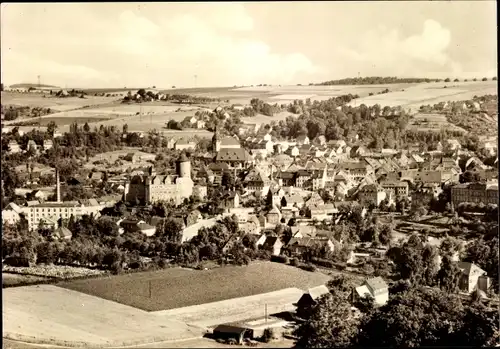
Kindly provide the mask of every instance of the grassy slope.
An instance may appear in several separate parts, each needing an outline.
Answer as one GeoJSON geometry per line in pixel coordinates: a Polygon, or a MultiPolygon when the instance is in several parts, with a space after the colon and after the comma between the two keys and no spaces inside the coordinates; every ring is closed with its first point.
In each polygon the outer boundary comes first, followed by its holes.
{"type": "Polygon", "coordinates": [[[305,289],[325,283],[328,278],[325,274],[307,272],[297,268],[276,263],[265,262],[253,264],[245,267],[226,267],[205,271],[199,271],[177,268],[158,271],[132,274],[89,280],[80,280],[60,284],[60,286],[132,306],[149,311],[156,311],[188,306],[275,291],[285,288],[294,287],[305,289]],[[149,297],[149,282],[151,282],[152,298],[149,297]]]}

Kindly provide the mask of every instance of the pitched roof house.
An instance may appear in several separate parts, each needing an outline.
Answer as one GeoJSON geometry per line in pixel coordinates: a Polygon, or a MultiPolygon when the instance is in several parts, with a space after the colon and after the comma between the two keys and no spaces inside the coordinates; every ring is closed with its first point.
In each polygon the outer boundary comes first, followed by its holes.
{"type": "Polygon", "coordinates": [[[458,266],[462,272],[461,277],[459,283],[459,288],[465,292],[470,293],[478,289],[482,291],[487,292],[490,285],[490,279],[486,276],[486,272],[475,264],[467,262],[458,262],[458,266]]]}
{"type": "Polygon", "coordinates": [[[321,285],[310,289],[306,292],[301,297],[296,304],[297,308],[297,315],[302,318],[307,319],[311,314],[311,309],[317,302],[321,297],[330,293],[329,289],[325,285],[321,285]]]}
{"type": "Polygon", "coordinates": [[[269,251],[274,255],[279,255],[281,252],[281,248],[283,247],[283,243],[278,236],[266,236],[265,240],[264,241],[260,246],[261,249],[269,251]]]}
{"type": "Polygon", "coordinates": [[[360,286],[355,288],[355,292],[357,296],[363,298],[368,296],[374,299],[375,306],[380,306],[386,304],[389,298],[389,292],[387,283],[380,277],[376,277],[367,280],[360,286]]]}

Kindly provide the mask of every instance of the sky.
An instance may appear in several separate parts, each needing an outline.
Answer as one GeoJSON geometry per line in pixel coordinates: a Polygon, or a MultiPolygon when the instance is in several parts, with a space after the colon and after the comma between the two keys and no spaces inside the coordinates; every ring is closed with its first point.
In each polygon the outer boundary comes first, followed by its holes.
{"type": "Polygon", "coordinates": [[[497,75],[496,1],[420,1],[310,2],[153,3],[11,3],[1,3],[1,78],[4,85],[19,83],[36,83],[38,74],[42,83],[66,87],[163,87],[206,87],[266,84],[303,84],[357,76],[395,76],[402,77],[455,78],[492,77],[497,75]]]}

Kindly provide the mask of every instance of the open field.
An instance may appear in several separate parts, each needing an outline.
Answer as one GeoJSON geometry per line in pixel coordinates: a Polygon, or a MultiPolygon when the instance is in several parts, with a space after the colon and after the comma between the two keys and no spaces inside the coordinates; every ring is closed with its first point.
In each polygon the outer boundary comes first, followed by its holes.
{"type": "Polygon", "coordinates": [[[241,93],[256,94],[262,94],[266,97],[262,98],[272,103],[290,103],[297,99],[305,100],[309,97],[312,101],[316,100],[320,101],[339,96],[349,94],[358,95],[363,98],[371,93],[375,94],[384,90],[397,91],[411,87],[417,84],[388,84],[386,85],[349,85],[327,86],[267,86],[245,87],[233,90],[241,93]]]}
{"type": "Polygon", "coordinates": [[[434,131],[438,132],[442,129],[452,130],[464,133],[466,132],[466,130],[449,122],[444,114],[430,113],[417,113],[412,116],[409,123],[408,128],[417,130],[422,131],[434,131]]]}
{"type": "Polygon", "coordinates": [[[256,124],[260,125],[265,124],[269,124],[274,121],[277,122],[284,120],[286,120],[286,118],[290,116],[297,117],[298,115],[285,111],[278,113],[271,117],[261,114],[257,114],[256,116],[252,117],[242,117],[241,119],[243,123],[248,124],[256,124]]]}
{"type": "Polygon", "coordinates": [[[236,88],[232,87],[210,88],[194,88],[165,90],[164,93],[181,93],[214,98],[219,98],[222,100],[228,100],[232,103],[248,104],[252,98],[258,98],[270,103],[290,103],[297,99],[325,100],[334,97],[347,94],[357,94],[361,97],[368,96],[370,92],[375,93],[379,92],[387,88],[392,91],[400,90],[416,84],[389,84],[387,85],[366,85],[358,86],[354,85],[336,86],[264,86],[242,87],[236,88]]]}
{"type": "Polygon", "coordinates": [[[323,284],[328,280],[327,276],[321,273],[312,273],[293,267],[271,262],[259,262],[242,267],[231,266],[209,270],[200,271],[178,268],[174,268],[157,271],[115,276],[89,280],[83,280],[61,283],[61,287],[67,288],[118,302],[149,311],[158,311],[190,306],[265,293],[292,287],[304,289],[323,284]],[[272,277],[279,274],[279,278],[272,277]],[[151,297],[148,296],[151,288],[151,297]]]}
{"type": "Polygon", "coordinates": [[[268,315],[279,313],[286,311],[293,311],[296,307],[292,304],[297,302],[305,291],[297,288],[288,288],[279,291],[238,298],[186,307],[154,312],[154,314],[161,318],[166,317],[201,327],[209,327],[224,323],[231,323],[265,316],[265,308],[267,304],[268,315]]]}
{"type": "Polygon", "coordinates": [[[155,159],[156,155],[139,151],[140,148],[127,147],[127,148],[120,150],[108,152],[96,155],[96,156],[89,158],[89,162],[84,165],[85,168],[91,169],[95,169],[104,171],[110,168],[108,164],[112,164],[114,170],[120,170],[125,171],[128,167],[137,168],[152,166],[148,159],[155,159]],[[139,160],[132,163],[128,161],[123,161],[123,165],[119,166],[114,165],[114,162],[119,159],[120,156],[124,156],[130,153],[133,153],[139,156],[139,160]],[[96,165],[93,163],[97,161],[105,161],[105,163],[96,165]]]}
{"type": "Polygon", "coordinates": [[[133,153],[141,158],[153,158],[156,156],[150,153],[142,152],[139,147],[125,147],[124,149],[113,151],[108,152],[99,154],[90,158],[89,157],[89,162],[92,162],[101,160],[105,160],[112,163],[120,158],[118,157],[124,156],[130,153],[133,153]]]}
{"type": "MultiPolygon", "coordinates": [[[[183,111],[179,112],[175,112],[163,115],[137,115],[108,119],[104,121],[99,121],[88,124],[91,128],[103,126],[114,126],[118,129],[121,130],[125,124],[128,125],[128,132],[143,132],[145,133],[151,130],[155,130],[167,137],[182,138],[190,138],[194,136],[209,138],[213,136],[213,133],[207,130],[201,129],[193,129],[173,130],[165,128],[167,122],[170,120],[182,121],[186,116],[193,116],[195,112],[188,112],[183,111]]],[[[58,132],[68,132],[69,130],[70,123],[66,123],[58,127],[58,132]]]]}
{"type": "Polygon", "coordinates": [[[69,125],[75,122],[81,125],[87,123],[91,124],[92,123],[105,121],[110,119],[107,117],[57,117],[49,116],[44,118],[38,119],[40,118],[34,118],[30,120],[17,121],[22,123],[30,122],[34,127],[39,125],[45,127],[51,122],[55,122],[57,126],[62,126],[69,125]]]}
{"type": "Polygon", "coordinates": [[[53,97],[49,95],[44,98],[43,94],[29,93],[1,92],[2,105],[14,105],[36,107],[50,108],[58,111],[62,111],[76,109],[86,106],[101,105],[111,103],[117,98],[105,97],[86,96],[86,98],[71,97],[63,98],[53,97]]]}
{"type": "Polygon", "coordinates": [[[38,276],[26,275],[22,275],[18,274],[10,273],[3,271],[2,274],[2,286],[5,287],[17,285],[22,284],[33,283],[47,280],[47,278],[38,276]]]}
{"type": "MultiPolygon", "coordinates": [[[[182,121],[184,118],[194,116],[195,112],[204,108],[188,106],[144,106],[142,109],[142,114],[136,114],[141,112],[140,105],[119,105],[111,108],[100,108],[72,111],[58,120],[59,130],[63,132],[69,130],[69,125],[76,120],[89,120],[89,125],[92,121],[91,127],[100,127],[100,125],[109,126],[114,126],[121,129],[126,123],[130,132],[146,132],[153,129],[160,131],[165,129],[166,123],[171,120],[182,121]]],[[[62,112],[49,117],[52,119],[62,114],[62,112]]],[[[196,132],[205,130],[195,130],[196,132]]]]}
{"type": "Polygon", "coordinates": [[[95,346],[120,346],[199,337],[203,333],[201,329],[170,319],[156,317],[146,312],[127,306],[52,285],[33,286],[3,289],[3,337],[23,341],[68,346],[77,346],[81,347],[89,344],[95,346]]]}
{"type": "Polygon", "coordinates": [[[456,101],[472,99],[475,95],[479,96],[489,94],[497,94],[498,92],[496,81],[490,81],[482,82],[476,82],[424,83],[411,86],[404,88],[404,91],[397,91],[388,87],[391,92],[386,94],[369,96],[352,101],[350,105],[359,105],[363,103],[368,106],[379,104],[382,106],[402,106],[408,109],[409,108],[414,111],[419,109],[421,105],[434,104],[449,101],[456,101]]]}

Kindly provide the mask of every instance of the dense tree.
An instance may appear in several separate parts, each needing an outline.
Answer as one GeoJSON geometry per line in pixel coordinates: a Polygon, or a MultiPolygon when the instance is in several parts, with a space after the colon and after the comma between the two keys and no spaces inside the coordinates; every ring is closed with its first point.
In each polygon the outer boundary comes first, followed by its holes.
{"type": "Polygon", "coordinates": [[[437,79],[417,78],[408,78],[386,77],[357,77],[353,78],[348,78],[344,79],[327,81],[317,85],[362,85],[383,84],[406,83],[417,83],[437,81],[437,79]]]}
{"type": "Polygon", "coordinates": [[[387,245],[391,242],[393,235],[393,231],[392,226],[388,224],[385,224],[381,226],[380,233],[379,232],[378,238],[381,244],[386,245],[387,245]]]}
{"type": "Polygon", "coordinates": [[[167,218],[161,224],[161,228],[157,234],[158,235],[165,238],[169,242],[180,243],[182,237],[181,233],[183,228],[183,224],[181,220],[173,218],[167,218]]]}
{"type": "Polygon", "coordinates": [[[318,302],[313,308],[310,318],[299,326],[294,333],[298,338],[295,344],[295,348],[316,348],[339,347],[348,347],[353,345],[356,339],[357,331],[359,320],[355,318],[350,304],[344,297],[331,293],[320,298],[318,302]]]}
{"type": "Polygon", "coordinates": [[[445,256],[447,256],[452,257],[455,253],[459,253],[459,256],[463,251],[463,243],[458,239],[454,237],[450,236],[446,236],[441,242],[440,247],[440,255],[444,257],[445,256]]]}
{"type": "Polygon", "coordinates": [[[392,296],[388,303],[374,312],[371,316],[366,318],[360,328],[360,333],[358,345],[374,347],[406,347],[437,346],[446,345],[451,346],[459,344],[455,340],[454,332],[462,326],[463,307],[458,297],[433,290],[423,290],[418,288],[392,296]]]}
{"type": "Polygon", "coordinates": [[[444,256],[441,263],[441,267],[438,273],[439,287],[444,291],[450,293],[456,293],[458,290],[460,277],[461,275],[461,271],[456,262],[453,262],[449,256],[444,256]]]}
{"type": "MultiPolygon", "coordinates": [[[[498,281],[499,257],[499,240],[496,236],[487,240],[482,238],[476,239],[468,245],[464,261],[474,263],[486,271],[488,276],[491,277],[493,289],[497,292],[499,288],[498,281]]],[[[497,227],[492,230],[498,231],[497,227]]]]}
{"type": "Polygon", "coordinates": [[[395,270],[402,279],[407,279],[413,285],[431,285],[435,282],[435,278],[438,271],[438,252],[436,248],[423,242],[421,237],[416,234],[412,234],[408,240],[400,246],[395,246],[389,249],[387,255],[395,264],[395,270]]]}
{"type": "Polygon", "coordinates": [[[478,172],[470,171],[469,170],[462,173],[459,178],[460,183],[466,183],[475,182],[479,182],[481,178],[479,173],[478,172]]]}

